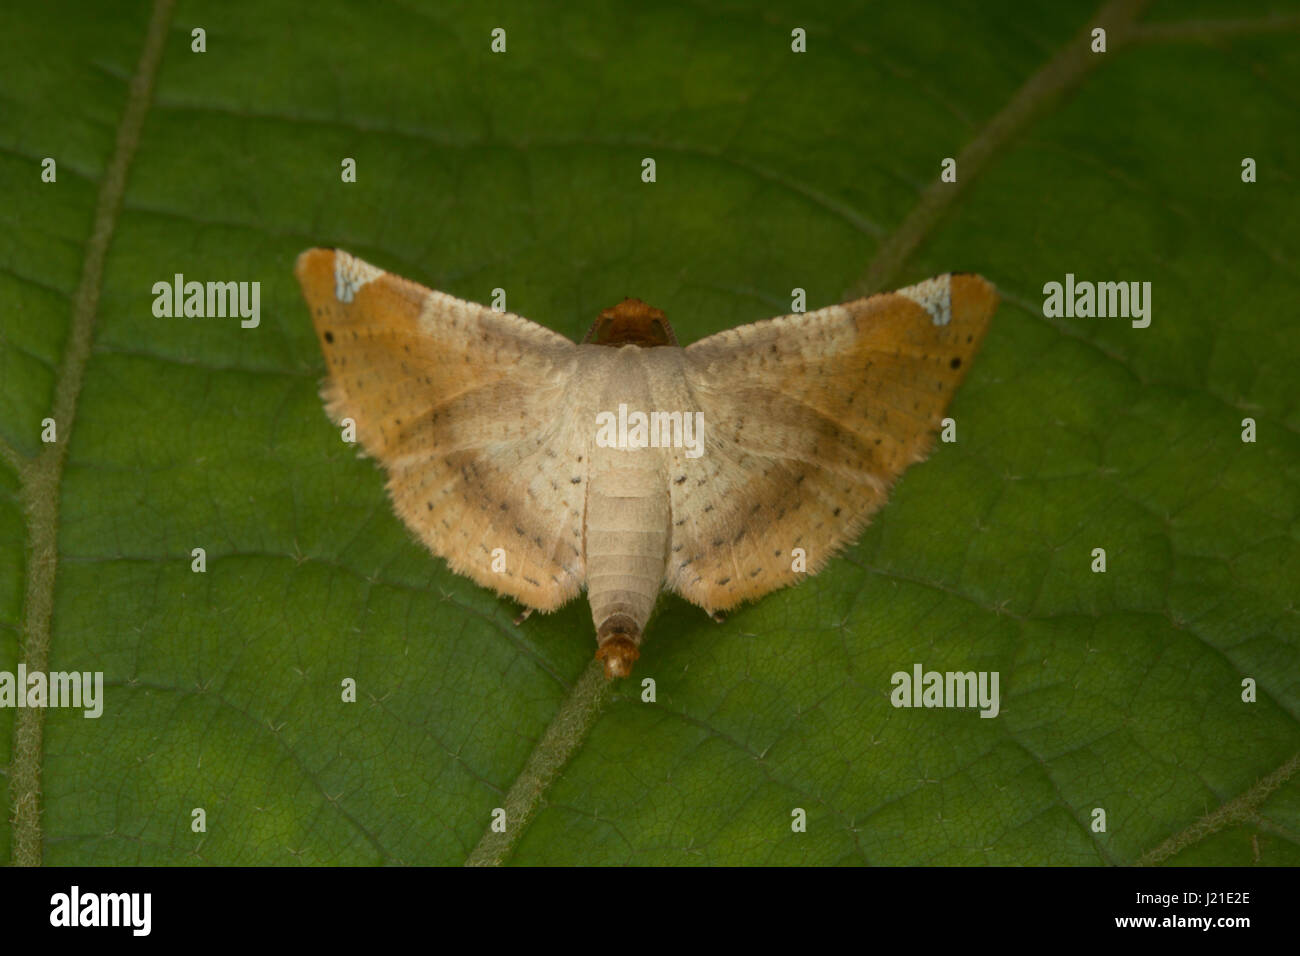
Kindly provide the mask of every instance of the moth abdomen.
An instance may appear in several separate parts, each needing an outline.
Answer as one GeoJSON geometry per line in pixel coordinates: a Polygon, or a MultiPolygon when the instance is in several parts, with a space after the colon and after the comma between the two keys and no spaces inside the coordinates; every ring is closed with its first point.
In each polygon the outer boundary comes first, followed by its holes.
{"type": "Polygon", "coordinates": [[[608,618],[597,628],[598,650],[595,657],[604,662],[605,675],[607,679],[622,678],[630,675],[633,663],[639,658],[639,645],[642,635],[641,629],[629,615],[618,613],[608,618]]]}

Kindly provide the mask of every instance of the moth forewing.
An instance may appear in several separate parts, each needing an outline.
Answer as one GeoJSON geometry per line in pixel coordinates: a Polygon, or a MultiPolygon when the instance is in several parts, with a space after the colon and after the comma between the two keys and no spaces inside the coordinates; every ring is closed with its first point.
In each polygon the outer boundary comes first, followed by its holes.
{"type": "Polygon", "coordinates": [[[685,349],[687,381],[713,426],[705,481],[670,485],[674,513],[694,516],[674,526],[668,582],[679,594],[709,611],[724,610],[817,572],[835,552],[853,541],[887,497],[890,486],[907,466],[925,457],[948,404],[986,330],[997,300],[992,286],[976,275],[940,276],[913,287],[811,312],[781,317],[721,332],[685,349]]]}
{"type": "Polygon", "coordinates": [[[580,391],[572,388],[577,347],[571,341],[524,319],[438,293],[369,266],[342,252],[315,248],[299,257],[297,271],[327,361],[330,416],[355,420],[359,443],[385,469],[395,510],[416,535],[457,572],[537,610],[554,610],[578,594],[585,579],[582,534],[586,473],[586,436],[569,407],[580,391]]]}

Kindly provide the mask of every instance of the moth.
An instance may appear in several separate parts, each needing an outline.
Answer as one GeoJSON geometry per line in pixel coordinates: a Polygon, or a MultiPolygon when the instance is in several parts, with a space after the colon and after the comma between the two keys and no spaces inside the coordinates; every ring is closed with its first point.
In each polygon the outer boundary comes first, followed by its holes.
{"type": "Polygon", "coordinates": [[[975,274],[944,274],[904,289],[733,328],[681,348],[663,312],[632,298],[601,312],[581,345],[524,318],[436,292],[330,248],[302,252],[295,267],[329,370],[321,392],[328,416],[339,426],[351,419],[360,447],[384,468],[394,509],[411,530],[455,571],[535,611],[554,611],[586,589],[606,678],[630,675],[658,594],[666,588],[714,615],[818,572],[836,552],[854,541],[905,468],[926,458],[951,396],[966,374],[999,300],[993,285],[975,274]]]}

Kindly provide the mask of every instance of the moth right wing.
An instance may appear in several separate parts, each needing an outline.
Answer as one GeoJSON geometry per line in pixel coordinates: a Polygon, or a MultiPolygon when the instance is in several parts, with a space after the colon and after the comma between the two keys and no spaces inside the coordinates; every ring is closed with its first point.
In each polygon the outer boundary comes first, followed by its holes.
{"type": "Polygon", "coordinates": [[[456,572],[533,608],[549,612],[578,594],[585,580],[583,533],[589,436],[579,428],[573,385],[577,346],[566,338],[525,319],[442,294],[376,268],[339,250],[311,249],[299,256],[296,269],[330,372],[321,392],[329,416],[337,423],[352,419],[360,445],[385,468],[394,508],[411,530],[456,572]]]}
{"type": "Polygon", "coordinates": [[[803,549],[807,573],[815,573],[841,548],[852,542],[887,497],[892,482],[911,464],[925,459],[951,396],[964,377],[998,302],[993,286],[977,275],[942,275],[912,287],[806,313],[785,316],[724,331],[685,348],[686,384],[695,407],[703,412],[705,437],[702,456],[691,458],[674,448],[667,455],[672,534],[666,568],[667,586],[708,611],[728,608],[800,580],[793,551],[803,549]]]}

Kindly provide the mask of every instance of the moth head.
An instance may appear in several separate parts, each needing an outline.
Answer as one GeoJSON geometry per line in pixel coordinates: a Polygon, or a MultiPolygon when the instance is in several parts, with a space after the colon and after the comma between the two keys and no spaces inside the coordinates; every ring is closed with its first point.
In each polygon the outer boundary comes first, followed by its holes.
{"type": "Polygon", "coordinates": [[[627,298],[617,305],[602,311],[583,340],[583,344],[614,346],[634,345],[645,348],[664,346],[677,346],[677,340],[663,312],[635,298],[627,298]]]}

